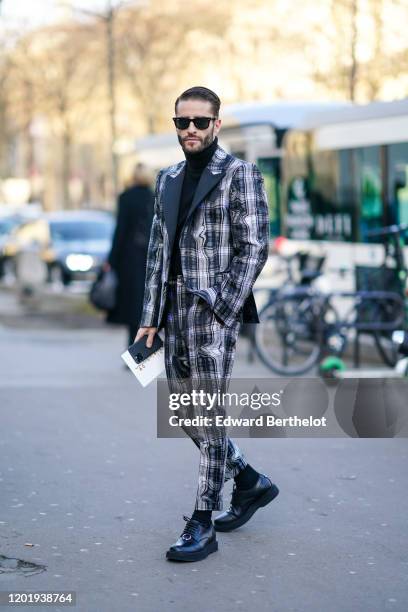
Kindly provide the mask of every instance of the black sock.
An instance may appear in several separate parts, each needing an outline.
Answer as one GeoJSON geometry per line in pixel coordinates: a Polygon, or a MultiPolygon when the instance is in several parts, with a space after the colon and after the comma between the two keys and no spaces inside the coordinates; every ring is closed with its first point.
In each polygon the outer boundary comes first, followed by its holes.
{"type": "Polygon", "coordinates": [[[191,518],[198,521],[204,525],[209,526],[211,523],[211,519],[212,511],[210,510],[194,510],[193,514],[191,518]]]}
{"type": "Polygon", "coordinates": [[[252,468],[248,463],[245,468],[236,476],[234,478],[236,484],[239,489],[243,490],[252,488],[256,483],[259,477],[259,473],[252,468]]]}

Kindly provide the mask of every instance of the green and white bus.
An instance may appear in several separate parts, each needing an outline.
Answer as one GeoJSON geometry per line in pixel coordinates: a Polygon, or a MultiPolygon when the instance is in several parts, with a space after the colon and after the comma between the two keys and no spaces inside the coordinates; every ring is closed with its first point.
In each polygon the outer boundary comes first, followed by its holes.
{"type": "Polygon", "coordinates": [[[374,103],[340,110],[309,115],[302,124],[284,135],[284,153],[282,173],[282,209],[283,231],[289,238],[304,240],[326,240],[346,242],[366,242],[365,231],[392,223],[408,223],[408,99],[403,101],[374,103]]]}
{"type": "MultiPolygon", "coordinates": [[[[294,241],[297,248],[319,247],[327,256],[326,269],[340,267],[352,271],[354,265],[379,265],[383,257],[383,250],[378,239],[367,238],[366,231],[391,224],[408,222],[408,99],[399,101],[371,103],[367,105],[356,105],[331,112],[324,111],[311,114],[294,129],[286,133],[283,140],[281,216],[281,226],[282,234],[294,241]]],[[[343,284],[343,288],[351,288],[351,282],[343,284]]]]}

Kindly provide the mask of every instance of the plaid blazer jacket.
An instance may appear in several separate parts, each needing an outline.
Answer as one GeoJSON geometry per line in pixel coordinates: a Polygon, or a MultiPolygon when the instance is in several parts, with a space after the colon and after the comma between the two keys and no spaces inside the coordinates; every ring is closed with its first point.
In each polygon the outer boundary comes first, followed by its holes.
{"type": "MultiPolygon", "coordinates": [[[[255,165],[231,156],[218,146],[211,160],[202,174],[184,224],[179,240],[182,271],[185,285],[188,290],[204,299],[216,315],[228,326],[239,318],[244,322],[259,322],[252,287],[268,258],[269,234],[269,210],[262,175],[255,165]]],[[[178,211],[186,163],[184,161],[160,171],[156,180],[154,212],[148,251],[143,309],[140,326],[164,327],[162,319],[165,308],[170,260],[177,225],[178,211]]]]}

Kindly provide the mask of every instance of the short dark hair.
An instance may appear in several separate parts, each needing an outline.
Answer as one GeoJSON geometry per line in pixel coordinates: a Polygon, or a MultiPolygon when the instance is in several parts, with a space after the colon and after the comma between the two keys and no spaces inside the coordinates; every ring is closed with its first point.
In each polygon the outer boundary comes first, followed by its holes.
{"type": "Polygon", "coordinates": [[[195,86],[184,91],[177,99],[175,103],[175,112],[177,115],[177,106],[180,101],[190,99],[197,99],[204,100],[210,102],[214,116],[218,118],[221,103],[220,99],[215,92],[205,87],[201,86],[195,86]]]}

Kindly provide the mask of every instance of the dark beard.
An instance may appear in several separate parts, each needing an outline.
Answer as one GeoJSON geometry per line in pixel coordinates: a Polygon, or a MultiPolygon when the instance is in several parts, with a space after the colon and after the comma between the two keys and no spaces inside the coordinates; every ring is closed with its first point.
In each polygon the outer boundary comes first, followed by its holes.
{"type": "Polygon", "coordinates": [[[179,135],[177,136],[180,144],[182,148],[185,153],[194,154],[202,152],[202,151],[210,145],[214,140],[214,127],[213,129],[204,139],[199,148],[194,150],[195,151],[190,151],[184,147],[183,141],[179,135]]]}

